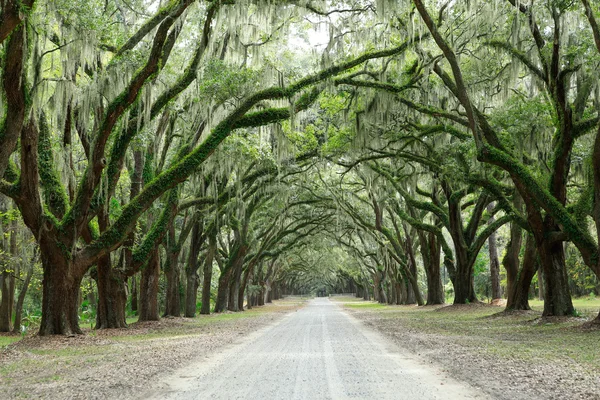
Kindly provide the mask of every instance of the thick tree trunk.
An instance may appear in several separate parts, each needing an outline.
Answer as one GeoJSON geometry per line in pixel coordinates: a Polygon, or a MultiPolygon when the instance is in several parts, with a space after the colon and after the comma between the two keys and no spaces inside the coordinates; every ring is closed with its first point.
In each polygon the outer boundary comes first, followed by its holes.
{"type": "Polygon", "coordinates": [[[378,299],[377,299],[380,304],[386,304],[387,300],[384,288],[384,282],[385,276],[383,272],[378,271],[376,274],[377,276],[377,285],[376,289],[378,293],[378,299]]]}
{"type": "MultiPolygon", "coordinates": [[[[441,247],[434,233],[428,233],[429,238],[421,241],[421,247],[425,246],[423,254],[427,253],[427,262],[424,262],[424,266],[426,274],[427,286],[427,305],[445,304],[445,295],[441,278],[441,269],[440,265],[441,247]]],[[[427,234],[422,233],[423,237],[425,238],[427,234]]]]}
{"type": "Polygon", "coordinates": [[[185,310],[185,317],[191,318],[195,317],[196,312],[197,294],[200,281],[199,276],[197,272],[199,267],[199,260],[198,260],[200,249],[202,243],[201,239],[201,222],[199,221],[194,224],[192,231],[190,254],[187,265],[185,269],[186,273],[186,279],[187,283],[186,287],[185,310]]]}
{"type": "Polygon", "coordinates": [[[213,262],[217,247],[216,233],[211,233],[209,237],[209,246],[206,257],[204,261],[203,268],[203,278],[202,299],[202,303],[200,313],[207,315],[210,313],[211,287],[213,268],[213,262]]]}
{"type": "Polygon", "coordinates": [[[230,284],[230,277],[232,273],[231,267],[222,272],[218,281],[217,297],[216,299],[214,312],[219,313],[225,311],[227,308],[228,296],[228,292],[230,284]]]}
{"type": "Polygon", "coordinates": [[[464,304],[471,303],[479,301],[478,300],[474,292],[473,284],[473,280],[472,273],[459,273],[453,282],[454,290],[455,291],[454,304],[464,304]]]}
{"type": "Polygon", "coordinates": [[[396,287],[397,283],[398,282],[394,281],[389,286],[387,298],[388,299],[387,303],[391,305],[396,303],[396,287]]]}
{"type": "MultiPolygon", "coordinates": [[[[500,282],[500,265],[498,257],[497,248],[497,243],[496,232],[493,232],[488,238],[488,245],[490,264],[490,271],[491,285],[492,299],[502,299],[502,292],[500,282]]],[[[490,203],[487,207],[487,211],[491,213],[494,208],[493,203],[490,203]]],[[[493,217],[489,219],[488,224],[491,224],[495,221],[493,217]]]]}
{"type": "Polygon", "coordinates": [[[228,303],[227,310],[236,312],[240,310],[238,304],[238,293],[240,289],[241,282],[240,281],[241,279],[242,267],[240,262],[232,272],[229,286],[228,295],[228,303]]]}
{"type": "Polygon", "coordinates": [[[530,235],[526,242],[525,253],[523,258],[522,267],[517,278],[514,282],[514,286],[510,291],[510,296],[507,300],[507,305],[506,309],[511,310],[529,310],[531,309],[528,302],[530,288],[532,280],[538,268],[537,253],[535,247],[534,240],[530,235]]]}
{"type": "Polygon", "coordinates": [[[79,324],[78,311],[78,302],[79,292],[82,275],[75,272],[72,263],[64,257],[60,250],[48,245],[41,239],[40,248],[44,272],[43,277],[42,319],[39,331],[40,336],[59,334],[63,335],[82,334],[79,324]]]}
{"type": "Polygon", "coordinates": [[[544,307],[543,316],[563,316],[572,315],[574,311],[568,283],[568,277],[566,269],[565,258],[563,243],[558,241],[552,243],[544,234],[544,238],[538,242],[538,255],[539,253],[544,279],[544,307]]]}
{"type": "Polygon", "coordinates": [[[537,273],[538,281],[537,295],[539,300],[544,300],[544,281],[545,281],[542,268],[539,264],[537,273]]]}
{"type": "Polygon", "coordinates": [[[243,269],[244,259],[246,252],[246,247],[242,245],[238,252],[232,268],[232,273],[229,290],[228,309],[230,311],[243,311],[243,308],[239,308],[238,297],[242,284],[242,275],[243,269]]]}
{"type": "MultiPolygon", "coordinates": [[[[410,305],[418,303],[417,298],[419,293],[418,290],[418,285],[417,287],[416,294],[412,281],[408,279],[405,280],[406,296],[406,300],[405,304],[410,305]]],[[[421,302],[422,303],[422,299],[421,302]]]]}
{"type": "Polygon", "coordinates": [[[265,294],[265,303],[272,303],[273,301],[273,292],[271,286],[267,286],[267,290],[265,294]]]}
{"type": "Polygon", "coordinates": [[[266,291],[264,285],[263,285],[261,290],[257,297],[257,305],[260,306],[264,306],[265,304],[266,291]]]}
{"type": "Polygon", "coordinates": [[[466,249],[462,250],[457,249],[456,254],[457,262],[456,267],[456,271],[451,277],[454,289],[454,300],[453,304],[463,304],[478,302],[474,289],[474,285],[473,266],[469,259],[466,249]]]}
{"type": "MultiPolygon", "coordinates": [[[[522,229],[517,223],[513,222],[510,228],[510,238],[506,248],[502,263],[506,271],[507,277],[507,310],[519,310],[522,308],[518,308],[523,304],[517,304],[517,297],[522,298],[522,294],[517,295],[516,291],[519,290],[520,286],[517,282],[519,278],[520,261],[519,257],[522,244],[522,229]]],[[[522,204],[522,201],[519,195],[518,200],[515,200],[515,208],[520,209],[522,204]]],[[[525,299],[528,299],[528,293],[525,293],[525,299]]],[[[530,244],[532,239],[528,239],[530,244]]]]}
{"type": "Polygon", "coordinates": [[[165,271],[165,275],[167,283],[167,287],[165,301],[165,311],[163,315],[164,316],[180,317],[181,313],[180,292],[180,274],[178,260],[179,256],[179,252],[167,251],[167,259],[165,271]]]}
{"type": "Polygon", "coordinates": [[[147,265],[143,268],[141,273],[140,290],[139,321],[155,321],[159,320],[158,295],[160,268],[160,258],[158,249],[155,249],[149,259],[147,265]]]}
{"type": "Polygon", "coordinates": [[[417,232],[419,241],[424,268],[426,274],[427,296],[426,305],[445,304],[445,295],[441,277],[441,245],[435,233],[418,230],[417,232]]]}
{"type": "Polygon", "coordinates": [[[370,285],[368,280],[366,279],[368,278],[364,278],[364,284],[363,299],[367,301],[370,301],[371,298],[369,289],[370,285]]]}
{"type": "Polygon", "coordinates": [[[195,316],[196,310],[197,294],[200,282],[199,275],[195,272],[192,273],[189,269],[186,273],[187,286],[186,288],[185,311],[184,316],[188,318],[194,318],[195,316]]]}
{"type": "MultiPolygon", "coordinates": [[[[248,266],[246,270],[243,272],[243,276],[241,282],[238,292],[238,296],[237,300],[238,304],[238,309],[243,312],[244,308],[244,303],[245,293],[247,293],[247,289],[250,281],[250,276],[253,272],[254,264],[248,266]]],[[[249,310],[251,307],[250,297],[247,302],[249,310]]]]}
{"type": "Polygon", "coordinates": [[[96,319],[96,329],[121,328],[127,327],[126,320],[126,302],[127,300],[125,282],[126,278],[115,269],[112,268],[110,255],[106,255],[98,261],[97,266],[96,280],[98,289],[98,301],[96,319]]]}

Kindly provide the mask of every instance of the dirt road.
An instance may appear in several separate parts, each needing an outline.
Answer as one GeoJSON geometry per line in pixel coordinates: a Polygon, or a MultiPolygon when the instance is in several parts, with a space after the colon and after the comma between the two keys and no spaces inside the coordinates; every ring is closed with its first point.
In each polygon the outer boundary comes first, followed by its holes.
{"type": "Polygon", "coordinates": [[[485,395],[464,383],[457,382],[438,369],[421,361],[418,357],[401,349],[377,333],[367,328],[326,298],[318,298],[309,302],[307,306],[287,316],[273,325],[259,331],[221,352],[201,361],[178,370],[174,375],[167,377],[153,389],[143,394],[139,398],[170,399],[412,399],[489,399],[485,395]]]}

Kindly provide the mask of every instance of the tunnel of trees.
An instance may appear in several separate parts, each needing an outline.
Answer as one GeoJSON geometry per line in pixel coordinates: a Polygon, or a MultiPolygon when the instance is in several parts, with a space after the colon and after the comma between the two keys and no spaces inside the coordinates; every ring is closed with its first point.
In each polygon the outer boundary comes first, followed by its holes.
{"type": "Polygon", "coordinates": [[[591,0],[514,1],[510,0],[431,1],[427,0],[75,0],[4,0],[0,17],[0,226],[0,331],[22,330],[31,325],[42,335],[82,333],[82,319],[93,320],[96,329],[127,327],[126,318],[136,314],[141,321],[226,311],[242,311],[288,295],[324,295],[343,292],[389,304],[461,304],[505,298],[507,310],[527,310],[532,296],[544,298],[543,316],[574,315],[572,296],[600,296],[600,4],[591,0]]]}

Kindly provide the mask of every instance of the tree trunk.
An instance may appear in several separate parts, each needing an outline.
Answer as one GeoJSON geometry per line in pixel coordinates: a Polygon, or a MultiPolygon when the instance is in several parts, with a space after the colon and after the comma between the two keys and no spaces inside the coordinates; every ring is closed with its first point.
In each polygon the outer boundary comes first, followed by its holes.
{"type": "MultiPolygon", "coordinates": [[[[517,281],[519,280],[520,261],[519,257],[522,244],[522,229],[517,223],[513,222],[510,227],[510,238],[505,250],[505,254],[503,258],[502,263],[506,271],[507,277],[507,310],[519,310],[522,308],[518,308],[523,304],[517,304],[517,297],[522,298],[522,294],[515,293],[516,290],[519,290],[520,286],[517,281]]],[[[522,201],[517,193],[514,203],[516,209],[520,210],[522,205],[522,201]]],[[[528,293],[525,293],[525,299],[528,299],[528,293]]],[[[528,238],[529,243],[532,243],[530,238],[528,238]]]]}
{"type": "Polygon", "coordinates": [[[34,256],[29,266],[26,277],[24,281],[20,292],[18,298],[15,308],[15,317],[13,329],[13,332],[17,333],[21,331],[20,330],[24,300],[32,278],[34,270],[34,264],[36,256],[34,256]]]}
{"type": "Polygon", "coordinates": [[[228,304],[227,309],[230,311],[240,311],[238,307],[238,292],[239,292],[242,269],[241,262],[233,269],[231,276],[228,293],[228,304]]]}
{"type": "Polygon", "coordinates": [[[189,269],[186,273],[187,286],[186,288],[185,311],[184,316],[188,318],[194,318],[195,316],[196,310],[197,294],[200,282],[199,275],[195,272],[191,272],[189,269]]]}
{"type": "MultiPolygon", "coordinates": [[[[136,276],[136,273],[129,272],[135,270],[132,249],[135,243],[135,231],[129,234],[123,245],[124,256],[125,260],[125,269],[129,274],[133,275],[131,281],[132,294],[131,301],[131,311],[137,314],[139,307],[138,284],[136,276]]],[[[142,186],[145,158],[143,152],[137,149],[134,153],[134,167],[131,179],[130,194],[130,201],[138,195],[142,186]]]]}
{"type": "Polygon", "coordinates": [[[10,273],[8,269],[5,269],[2,273],[2,278],[0,282],[2,298],[0,304],[0,332],[10,332],[12,329],[12,315],[11,298],[13,295],[10,291],[10,287],[12,286],[10,281],[14,280],[14,276],[10,273]]]}
{"type": "Polygon", "coordinates": [[[388,299],[387,303],[391,305],[396,303],[396,288],[397,282],[395,281],[393,282],[391,282],[389,286],[387,299],[388,299]]]}
{"type": "Polygon", "coordinates": [[[528,302],[529,292],[532,280],[538,268],[537,258],[537,254],[533,237],[529,235],[526,241],[525,253],[523,259],[522,266],[516,277],[512,277],[510,281],[510,286],[508,286],[508,293],[506,310],[529,310],[531,309],[528,302]]]}
{"type": "Polygon", "coordinates": [[[160,268],[160,258],[158,249],[154,249],[145,268],[143,268],[141,273],[140,290],[139,321],[155,321],[159,320],[158,295],[160,268]]]}
{"type": "MultiPolygon", "coordinates": [[[[417,296],[413,287],[413,283],[410,280],[406,279],[405,280],[406,296],[406,300],[405,304],[410,305],[417,303],[417,299],[416,301],[417,296]]],[[[417,289],[417,294],[418,292],[418,287],[417,289]]]]}
{"type": "Polygon", "coordinates": [[[453,284],[455,295],[453,304],[464,304],[478,302],[474,289],[473,265],[470,261],[466,249],[456,249],[456,256],[457,260],[455,273],[451,275],[451,280],[453,284]]]}
{"type": "Polygon", "coordinates": [[[127,327],[126,320],[126,304],[127,298],[125,284],[125,277],[117,270],[112,268],[110,255],[106,255],[99,260],[97,264],[97,272],[95,277],[98,289],[98,302],[96,318],[96,329],[119,328],[123,328],[127,327]]]}
{"type": "Polygon", "coordinates": [[[228,297],[228,293],[230,282],[230,276],[232,272],[231,268],[226,268],[221,274],[219,278],[218,285],[217,295],[214,312],[219,313],[225,311],[227,308],[228,297]]]}
{"type": "Polygon", "coordinates": [[[262,288],[257,297],[257,305],[260,306],[264,306],[265,304],[266,291],[264,286],[263,284],[262,288]]]}
{"type": "MultiPolygon", "coordinates": [[[[238,293],[238,309],[243,312],[244,308],[244,301],[245,293],[247,293],[247,289],[250,281],[250,276],[253,272],[254,264],[250,264],[246,269],[243,274],[241,282],[238,293]]],[[[250,298],[248,298],[248,307],[250,310],[251,306],[250,298]]]]}
{"type": "Polygon", "coordinates": [[[538,255],[539,253],[544,279],[544,307],[543,316],[566,316],[574,313],[568,282],[568,277],[566,269],[563,242],[557,241],[552,243],[545,234],[544,238],[538,242],[538,255]]]}
{"type": "Polygon", "coordinates": [[[427,305],[445,304],[445,295],[441,278],[441,265],[440,261],[441,253],[441,246],[434,233],[427,233],[421,232],[419,235],[422,252],[427,283],[427,305]]]}
{"type": "Polygon", "coordinates": [[[136,275],[134,274],[131,278],[131,282],[130,280],[132,294],[131,297],[131,311],[135,314],[137,314],[138,310],[139,299],[138,298],[138,285],[136,275]]]}
{"type": "Polygon", "coordinates": [[[180,252],[168,250],[167,253],[167,260],[165,268],[165,275],[167,283],[166,298],[165,311],[163,316],[167,316],[180,317],[181,313],[180,292],[180,276],[178,260],[180,252]]]}
{"type": "Polygon", "coordinates": [[[378,299],[377,299],[380,304],[386,304],[387,302],[386,296],[384,288],[384,282],[385,276],[383,272],[379,271],[376,273],[377,277],[377,285],[376,289],[378,293],[378,299]]]}
{"type": "MultiPolygon", "coordinates": [[[[497,243],[496,232],[494,231],[488,238],[488,245],[490,264],[490,273],[491,283],[492,299],[502,299],[502,292],[500,282],[500,267],[497,250],[497,243]]],[[[487,207],[487,211],[491,213],[494,208],[493,203],[489,203],[487,207]]],[[[495,221],[493,217],[488,220],[488,224],[491,224],[495,221]]]]}
{"type": "Polygon", "coordinates": [[[65,335],[82,334],[79,324],[78,311],[78,301],[80,285],[83,276],[75,271],[71,261],[62,255],[62,250],[49,246],[42,237],[40,247],[43,269],[43,280],[42,319],[39,331],[39,336],[58,334],[65,335]]]}
{"type": "Polygon", "coordinates": [[[190,253],[187,265],[185,269],[187,283],[186,287],[185,310],[185,317],[191,318],[195,317],[196,312],[197,294],[200,281],[197,271],[199,267],[199,260],[198,260],[200,249],[202,243],[201,222],[197,220],[192,229],[192,234],[190,247],[190,253]]]}
{"type": "Polygon", "coordinates": [[[209,245],[205,260],[203,266],[203,280],[201,313],[207,315],[210,313],[211,287],[212,280],[213,266],[213,262],[217,248],[216,231],[210,233],[209,238],[209,245]]]}
{"type": "Polygon", "coordinates": [[[366,279],[368,278],[363,278],[364,280],[364,285],[363,283],[364,288],[363,295],[363,299],[367,301],[370,301],[371,296],[370,295],[369,287],[370,285],[368,280],[366,279]]]}
{"type": "Polygon", "coordinates": [[[2,273],[3,278],[1,284],[2,300],[0,304],[0,332],[10,332],[12,329],[12,314],[14,306],[15,286],[16,278],[19,274],[18,269],[18,265],[15,261],[17,258],[16,227],[17,219],[11,221],[9,253],[11,257],[7,259],[6,268],[2,273]],[[12,266],[12,272],[10,270],[12,266]]]}
{"type": "Polygon", "coordinates": [[[473,280],[472,273],[466,272],[458,273],[453,283],[455,293],[454,304],[464,304],[476,302],[478,301],[476,296],[474,292],[473,284],[473,280]]]}

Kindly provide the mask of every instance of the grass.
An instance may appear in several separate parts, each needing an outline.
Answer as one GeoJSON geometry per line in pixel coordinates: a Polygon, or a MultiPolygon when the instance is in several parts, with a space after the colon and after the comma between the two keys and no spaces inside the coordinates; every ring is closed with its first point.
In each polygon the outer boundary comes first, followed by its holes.
{"type": "Polygon", "coordinates": [[[8,346],[8,345],[17,341],[21,339],[21,336],[12,335],[10,336],[2,336],[4,335],[0,336],[0,348],[3,347],[8,346]]]}
{"type": "MultiPolygon", "coordinates": [[[[511,315],[499,314],[504,308],[484,305],[470,305],[449,308],[381,305],[373,302],[353,303],[343,304],[347,308],[376,314],[380,319],[378,323],[392,330],[394,326],[399,334],[433,335],[444,339],[446,345],[458,345],[502,359],[513,359],[543,362],[551,361],[574,362],[588,369],[600,372],[600,330],[588,331],[580,328],[585,320],[581,318],[573,318],[551,322],[540,319],[541,312],[516,313],[511,315]]],[[[578,299],[573,303],[580,312],[588,310],[594,315],[600,306],[597,300],[578,299]]],[[[541,310],[537,302],[533,302],[533,308],[541,310]]]]}
{"type": "MultiPolygon", "coordinates": [[[[600,309],[600,298],[583,297],[581,298],[576,298],[572,299],[573,305],[576,311],[583,316],[588,317],[595,317],[600,309]]],[[[529,301],[530,306],[534,310],[542,312],[543,310],[544,304],[543,300],[534,299],[529,301]]]]}

